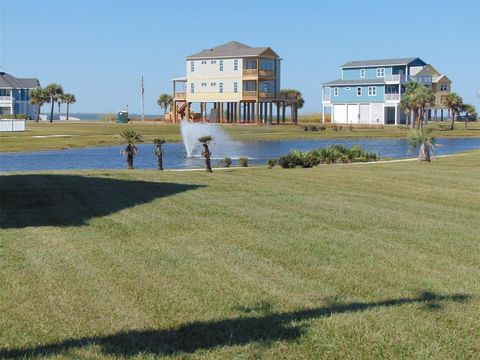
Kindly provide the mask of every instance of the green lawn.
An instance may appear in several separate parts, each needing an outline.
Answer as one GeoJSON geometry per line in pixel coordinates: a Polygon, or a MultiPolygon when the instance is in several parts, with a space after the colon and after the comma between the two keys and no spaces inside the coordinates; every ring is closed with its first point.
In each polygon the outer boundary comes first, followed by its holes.
{"type": "MultiPolygon", "coordinates": [[[[47,122],[36,123],[28,121],[26,132],[6,133],[0,133],[0,152],[33,151],[71,148],[78,147],[113,145],[118,144],[118,133],[127,128],[133,128],[143,135],[146,141],[150,141],[156,137],[162,137],[169,141],[181,141],[180,129],[178,124],[167,124],[148,122],[143,123],[139,122],[127,125],[112,123],[100,122],[58,121],[51,124],[47,122]]],[[[292,139],[327,138],[369,138],[406,137],[408,133],[403,127],[398,127],[393,125],[376,127],[355,127],[351,131],[345,125],[341,131],[335,131],[330,128],[324,131],[313,132],[309,131],[303,131],[302,126],[286,125],[274,125],[270,126],[256,125],[224,125],[223,128],[231,135],[232,139],[246,141],[292,139]]],[[[446,137],[480,136],[480,123],[469,123],[470,131],[463,130],[463,123],[457,123],[455,131],[438,131],[435,136],[446,137]]],[[[309,121],[309,117],[303,119],[309,121]]],[[[303,122],[303,126],[309,122],[303,122]]]]}
{"type": "Polygon", "coordinates": [[[474,359],[480,352],[480,280],[480,246],[479,237],[480,197],[476,185],[480,176],[480,152],[438,159],[431,164],[412,162],[323,166],[311,169],[256,168],[206,172],[108,171],[82,171],[2,174],[1,179],[0,296],[0,358],[105,359],[129,358],[150,359],[161,357],[204,359],[252,358],[329,359],[474,359]]]}

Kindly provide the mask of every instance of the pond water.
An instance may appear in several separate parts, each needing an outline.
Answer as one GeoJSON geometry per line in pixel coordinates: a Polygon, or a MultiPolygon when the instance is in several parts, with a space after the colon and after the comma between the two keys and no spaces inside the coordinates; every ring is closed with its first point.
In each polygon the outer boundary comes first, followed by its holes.
{"type": "MultiPolygon", "coordinates": [[[[31,171],[54,170],[87,169],[126,169],[126,159],[121,153],[122,146],[108,146],[63,150],[14,153],[0,153],[0,171],[31,171]]],[[[263,141],[253,142],[233,142],[237,153],[231,155],[234,165],[239,165],[235,158],[242,156],[249,157],[249,164],[266,164],[267,159],[279,157],[294,149],[305,151],[334,144],[343,144],[347,146],[358,144],[367,150],[376,152],[383,158],[403,158],[416,155],[408,154],[408,145],[406,139],[357,139],[353,140],[339,139],[263,141]]],[[[184,143],[168,143],[163,146],[164,150],[164,169],[200,168],[204,166],[203,158],[187,158],[184,143]]],[[[480,138],[441,138],[436,140],[439,146],[435,151],[435,155],[441,155],[457,153],[473,149],[480,149],[480,138]]],[[[155,148],[154,144],[139,144],[134,166],[138,169],[152,169],[156,168],[155,148]]],[[[219,159],[212,160],[212,165],[217,166],[219,159]]],[[[214,159],[215,154],[211,154],[214,159]]]]}

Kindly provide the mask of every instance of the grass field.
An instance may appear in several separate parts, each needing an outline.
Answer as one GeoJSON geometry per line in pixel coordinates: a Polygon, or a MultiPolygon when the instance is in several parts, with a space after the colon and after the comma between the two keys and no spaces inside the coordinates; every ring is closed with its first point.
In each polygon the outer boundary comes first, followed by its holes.
{"type": "MultiPolygon", "coordinates": [[[[63,122],[43,123],[27,122],[27,132],[19,133],[0,133],[0,152],[32,151],[60,149],[80,147],[114,145],[118,143],[118,133],[127,128],[133,128],[143,135],[147,142],[156,137],[162,137],[169,141],[181,141],[180,129],[178,124],[165,124],[149,122],[125,125],[113,123],[95,122],[61,121],[63,122]]],[[[355,127],[351,131],[345,125],[343,131],[335,131],[330,128],[324,131],[303,131],[302,126],[284,125],[261,126],[257,125],[225,125],[224,127],[234,140],[252,141],[261,140],[328,138],[369,138],[406,137],[408,133],[403,127],[392,126],[372,127],[355,127]]],[[[463,123],[457,123],[455,131],[438,131],[435,136],[446,137],[480,136],[480,123],[470,123],[468,131],[463,130],[463,123]]],[[[303,119],[309,121],[308,116],[303,119]]]]}
{"type": "Polygon", "coordinates": [[[338,165],[307,169],[234,169],[214,172],[90,171],[3,174],[1,178],[0,297],[0,359],[106,359],[128,358],[143,359],[166,357],[189,359],[267,358],[276,359],[475,359],[480,352],[480,280],[480,246],[479,237],[480,197],[476,185],[480,176],[480,152],[439,159],[430,164],[407,162],[361,165],[338,165]]]}

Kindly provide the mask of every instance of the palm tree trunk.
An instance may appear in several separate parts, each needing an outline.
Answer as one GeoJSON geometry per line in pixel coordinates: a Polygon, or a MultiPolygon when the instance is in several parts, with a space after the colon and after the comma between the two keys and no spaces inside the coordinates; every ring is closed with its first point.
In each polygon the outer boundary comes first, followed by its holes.
{"type": "Polygon", "coordinates": [[[58,109],[59,121],[60,119],[61,107],[61,103],[60,102],[56,103],[58,104],[58,109]]]}
{"type": "Polygon", "coordinates": [[[69,120],[69,103],[67,103],[67,109],[66,116],[66,120],[69,120]]]}
{"type": "Polygon", "coordinates": [[[419,151],[419,161],[424,162],[429,162],[431,161],[430,154],[428,147],[424,144],[421,144],[419,151]]]}
{"type": "Polygon", "coordinates": [[[39,122],[39,118],[41,109],[41,107],[39,104],[38,107],[36,117],[36,122],[39,122]]]}
{"type": "Polygon", "coordinates": [[[133,154],[129,153],[127,156],[127,159],[128,169],[134,169],[134,165],[133,160],[134,157],[133,154]]]}
{"type": "Polygon", "coordinates": [[[51,101],[51,107],[50,122],[51,123],[53,122],[53,118],[54,104],[55,101],[54,100],[52,96],[51,101]]]}
{"type": "Polygon", "coordinates": [[[455,115],[455,111],[453,109],[451,110],[452,114],[452,118],[451,123],[450,130],[454,130],[455,115]]]}
{"type": "Polygon", "coordinates": [[[466,132],[468,129],[468,123],[467,125],[468,119],[468,113],[465,117],[464,124],[464,128],[466,132]]]}

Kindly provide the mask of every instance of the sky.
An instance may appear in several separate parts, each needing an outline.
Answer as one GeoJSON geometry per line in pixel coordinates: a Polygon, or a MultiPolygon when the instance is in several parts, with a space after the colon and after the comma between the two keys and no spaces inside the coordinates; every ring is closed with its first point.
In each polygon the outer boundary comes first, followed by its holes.
{"type": "Polygon", "coordinates": [[[419,57],[445,74],[453,81],[453,90],[480,110],[480,1],[305,1],[153,1],[98,0],[94,1],[46,1],[0,0],[0,70],[18,77],[37,77],[43,86],[53,82],[61,84],[65,91],[76,95],[77,103],[71,107],[71,112],[92,112],[111,113],[124,109],[127,104],[131,113],[140,113],[140,79],[143,74],[145,81],[145,114],[158,114],[162,112],[155,102],[161,93],[172,93],[171,79],[185,75],[185,56],[234,40],[256,47],[270,46],[282,59],[282,87],[300,89],[305,99],[304,113],[321,112],[321,83],[340,78],[340,66],[347,61],[404,57],[419,57]]]}

